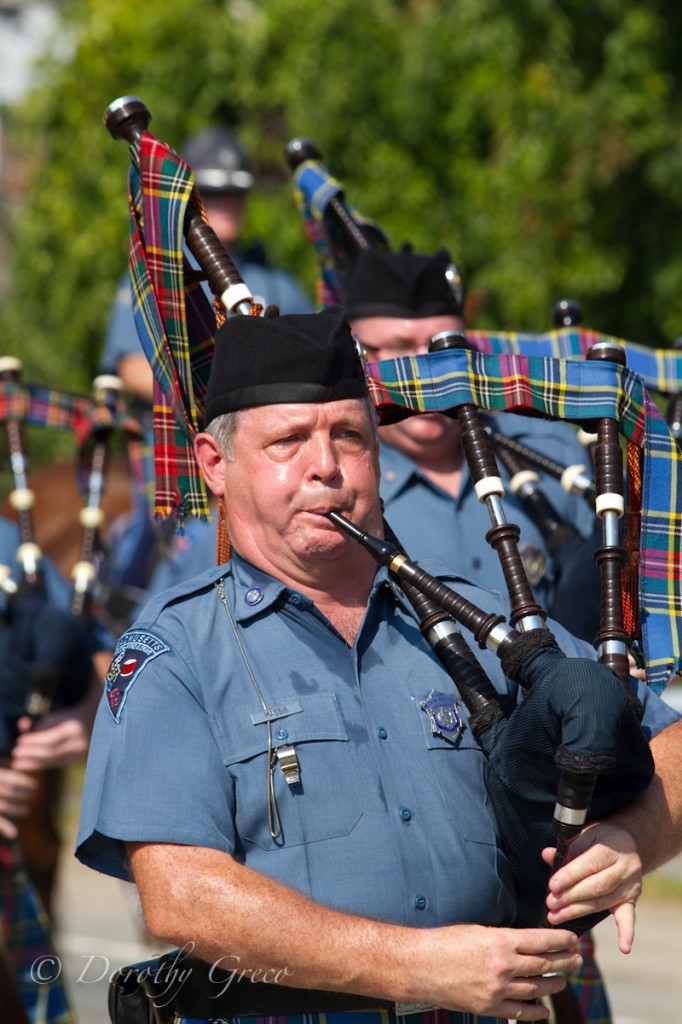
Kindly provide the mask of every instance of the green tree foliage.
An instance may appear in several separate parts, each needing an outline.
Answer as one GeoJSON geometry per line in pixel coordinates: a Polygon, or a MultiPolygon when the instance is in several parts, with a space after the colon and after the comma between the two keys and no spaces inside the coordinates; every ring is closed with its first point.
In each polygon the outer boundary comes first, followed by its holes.
{"type": "Polygon", "coordinates": [[[345,183],[348,201],[381,223],[395,247],[408,240],[424,252],[446,243],[461,265],[470,291],[484,297],[476,325],[504,329],[547,329],[554,301],[567,295],[582,301],[589,326],[636,341],[664,347],[682,330],[682,115],[675,43],[682,29],[682,7],[662,0],[448,0],[146,0],[66,0],[62,9],[62,56],[43,61],[35,88],[20,106],[8,112],[14,141],[27,160],[28,188],[13,228],[11,297],[1,312],[4,350],[21,352],[33,376],[83,390],[96,370],[112,296],[126,260],[126,146],[111,139],[100,122],[103,109],[119,95],[140,94],[152,113],[151,130],[178,149],[188,133],[218,118],[233,124],[249,149],[262,187],[250,202],[247,235],[265,241],[271,259],[298,274],[312,291],[315,274],[314,256],[302,236],[281,151],[296,134],[313,138],[331,172],[345,183]]]}

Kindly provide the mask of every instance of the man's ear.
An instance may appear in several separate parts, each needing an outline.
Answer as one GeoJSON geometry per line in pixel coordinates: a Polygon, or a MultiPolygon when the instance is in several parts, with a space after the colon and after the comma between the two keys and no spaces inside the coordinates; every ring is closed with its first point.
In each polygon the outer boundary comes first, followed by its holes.
{"type": "Polygon", "coordinates": [[[205,482],[213,493],[218,496],[222,496],[225,489],[222,452],[216,441],[209,433],[198,433],[194,440],[194,448],[195,456],[205,482]]]}

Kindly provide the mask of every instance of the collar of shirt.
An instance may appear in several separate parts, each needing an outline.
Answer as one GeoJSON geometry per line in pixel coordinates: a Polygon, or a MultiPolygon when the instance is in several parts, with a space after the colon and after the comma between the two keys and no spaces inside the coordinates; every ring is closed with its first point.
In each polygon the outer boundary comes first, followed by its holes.
{"type": "MultiPolygon", "coordinates": [[[[301,608],[314,605],[313,600],[303,593],[288,586],[278,579],[259,569],[233,551],[229,565],[233,588],[233,614],[237,622],[244,623],[271,610],[275,606],[288,602],[301,608]]],[[[390,578],[387,567],[378,566],[369,600],[370,604],[381,587],[387,587],[405,610],[409,610],[409,605],[397,583],[390,578]]],[[[211,571],[209,578],[216,582],[221,576],[226,577],[224,565],[211,571]]]]}

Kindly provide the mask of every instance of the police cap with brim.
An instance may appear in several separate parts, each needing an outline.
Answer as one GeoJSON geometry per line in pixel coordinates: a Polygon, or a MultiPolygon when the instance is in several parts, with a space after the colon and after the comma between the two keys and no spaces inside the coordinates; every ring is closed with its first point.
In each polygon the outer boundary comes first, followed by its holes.
{"type": "Polygon", "coordinates": [[[202,194],[245,194],[254,186],[254,177],[250,170],[248,156],[232,131],[222,126],[211,126],[190,137],[184,145],[182,155],[194,172],[196,186],[202,194]]]}
{"type": "Polygon", "coordinates": [[[205,424],[223,414],[258,405],[293,403],[321,403],[352,398],[365,398],[368,391],[363,367],[342,306],[333,306],[319,313],[265,317],[235,316],[227,319],[217,332],[205,403],[205,424]]]}
{"type": "Polygon", "coordinates": [[[351,320],[369,317],[391,317],[405,319],[413,319],[445,315],[462,316],[462,300],[447,280],[446,273],[452,265],[451,256],[445,248],[430,256],[407,252],[362,251],[358,256],[351,276],[346,303],[346,313],[351,320]]]}

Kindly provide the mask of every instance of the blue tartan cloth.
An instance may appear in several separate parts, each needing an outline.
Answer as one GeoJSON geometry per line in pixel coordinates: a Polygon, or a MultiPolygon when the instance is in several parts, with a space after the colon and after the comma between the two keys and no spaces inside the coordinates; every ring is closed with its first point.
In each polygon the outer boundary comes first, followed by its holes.
{"type": "Polygon", "coordinates": [[[232,1018],[210,1022],[205,1019],[182,1017],[176,1017],[173,1024],[507,1024],[507,1019],[462,1012],[439,1010],[398,1016],[395,1012],[380,1010],[358,1011],[296,1015],[261,1016],[232,1018]]]}
{"type": "MultiPolygon", "coordinates": [[[[14,970],[18,995],[26,1010],[30,1024],[75,1024],[75,1018],[69,1006],[66,992],[60,976],[61,964],[52,944],[50,924],[44,909],[23,867],[18,840],[3,839],[0,843],[0,942],[6,951],[8,960],[14,970]]],[[[4,1019],[0,1006],[0,1020],[4,1019]]]]}
{"type": "MultiPolygon", "coordinates": [[[[318,261],[317,302],[322,307],[334,304],[342,304],[348,285],[347,274],[343,267],[352,265],[357,254],[348,249],[340,231],[325,215],[330,202],[336,198],[343,199],[343,186],[328,171],[320,161],[310,159],[301,164],[294,173],[295,191],[295,200],[306,236],[315,251],[318,261]]],[[[371,227],[378,244],[388,249],[388,242],[378,225],[366,218],[353,207],[345,203],[346,208],[357,225],[371,227]]]]}
{"type": "Polygon", "coordinates": [[[383,423],[393,422],[415,412],[445,411],[465,402],[494,411],[536,412],[548,417],[578,422],[604,417],[615,418],[623,435],[642,450],[642,504],[639,567],[639,605],[647,684],[659,694],[682,663],[682,457],[668,427],[638,374],[614,363],[562,360],[509,354],[491,355],[463,350],[448,350],[431,354],[390,360],[368,365],[369,391],[383,423]]]}
{"type": "Polygon", "coordinates": [[[582,359],[593,345],[604,342],[615,344],[624,350],[628,368],[639,375],[649,389],[665,394],[675,394],[682,391],[682,350],[652,348],[580,327],[582,328],[565,328],[543,333],[466,331],[467,338],[472,348],[488,354],[510,353],[531,356],[567,359],[575,358],[582,359]]]}

